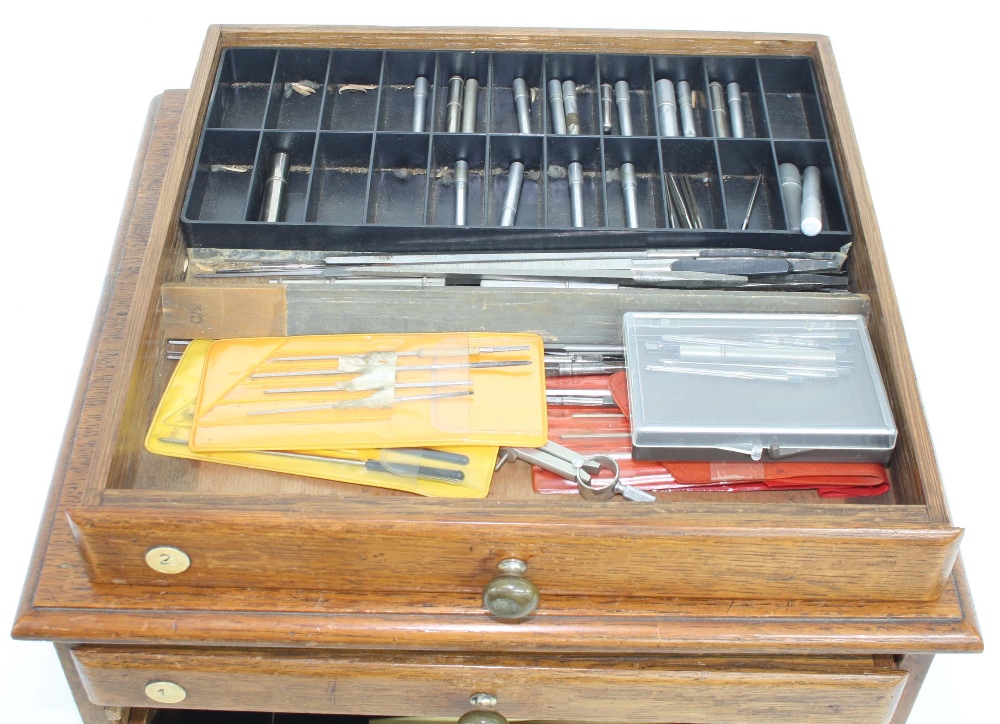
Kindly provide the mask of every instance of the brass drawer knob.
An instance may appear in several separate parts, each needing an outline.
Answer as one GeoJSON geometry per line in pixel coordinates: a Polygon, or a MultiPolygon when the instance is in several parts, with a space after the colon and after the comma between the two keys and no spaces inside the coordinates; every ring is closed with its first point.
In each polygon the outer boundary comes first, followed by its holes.
{"type": "Polygon", "coordinates": [[[152,681],[145,688],[145,693],[148,698],[155,702],[163,704],[172,704],[181,702],[186,698],[187,694],[186,690],[181,686],[173,682],[167,681],[152,681]]]}
{"type": "Polygon", "coordinates": [[[537,587],[523,575],[527,572],[527,565],[524,561],[512,558],[501,561],[498,565],[501,574],[489,582],[483,591],[483,606],[497,618],[514,620],[527,617],[537,608],[539,601],[539,593],[537,587]]]}
{"type": "Polygon", "coordinates": [[[457,724],[508,724],[508,720],[498,713],[486,710],[474,710],[468,712],[458,719],[457,724]]]}

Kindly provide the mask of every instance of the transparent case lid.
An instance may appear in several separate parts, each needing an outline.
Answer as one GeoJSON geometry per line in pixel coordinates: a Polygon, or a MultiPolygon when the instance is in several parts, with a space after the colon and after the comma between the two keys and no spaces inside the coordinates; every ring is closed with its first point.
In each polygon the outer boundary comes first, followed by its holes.
{"type": "Polygon", "coordinates": [[[808,458],[811,451],[844,451],[850,457],[884,461],[896,442],[896,429],[864,320],[858,315],[700,313],[626,313],[623,319],[634,447],[675,450],[716,449],[760,459],[793,457],[808,458]]]}

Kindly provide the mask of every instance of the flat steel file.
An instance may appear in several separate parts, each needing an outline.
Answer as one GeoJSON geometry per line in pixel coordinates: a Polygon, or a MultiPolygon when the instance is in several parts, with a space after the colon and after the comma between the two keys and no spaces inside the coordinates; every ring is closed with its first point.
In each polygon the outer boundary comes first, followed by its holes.
{"type": "Polygon", "coordinates": [[[582,228],[584,224],[583,197],[583,170],[582,166],[579,162],[573,161],[568,166],[568,183],[570,199],[571,213],[571,223],[574,228],[582,228]]]}
{"type": "Polygon", "coordinates": [[[524,171],[524,164],[518,161],[514,161],[510,166],[508,176],[508,184],[503,205],[500,225],[503,227],[509,227],[514,225],[522,186],[524,171]]]}
{"type": "Polygon", "coordinates": [[[557,79],[553,79],[548,82],[548,91],[553,134],[564,135],[567,133],[565,109],[562,88],[562,83],[557,79]]]}
{"type": "Polygon", "coordinates": [[[264,183],[264,190],[259,217],[259,221],[270,222],[278,222],[283,220],[285,202],[288,184],[288,176],[290,168],[290,153],[279,151],[272,155],[267,177],[264,183]]]}
{"type": "Polygon", "coordinates": [[[669,137],[676,137],[678,132],[677,109],[673,82],[668,79],[660,79],[655,82],[654,87],[656,98],[660,134],[669,137]]]}
{"type": "Polygon", "coordinates": [[[693,107],[693,97],[689,81],[680,81],[677,85],[678,102],[680,111],[681,130],[683,137],[697,137],[697,132],[693,107]]]}
{"type": "Polygon", "coordinates": [[[563,98],[565,110],[565,120],[567,133],[571,135],[579,135],[580,131],[580,122],[578,109],[577,90],[575,82],[571,80],[565,80],[562,85],[563,98]]]}
{"type": "Polygon", "coordinates": [[[519,133],[525,134],[530,133],[531,129],[530,112],[530,97],[526,83],[523,78],[513,78],[512,89],[517,117],[519,133]]]}
{"type": "Polygon", "coordinates": [[[623,80],[619,80],[615,84],[614,88],[619,117],[620,133],[624,136],[632,136],[633,132],[630,102],[629,87],[627,81],[623,80]]]}
{"type": "Polygon", "coordinates": [[[620,167],[622,191],[623,189],[626,226],[629,228],[638,228],[639,224],[638,212],[637,189],[637,179],[634,165],[631,163],[625,163],[620,167]]]}
{"type": "Polygon", "coordinates": [[[711,109],[716,136],[721,137],[731,137],[725,99],[725,92],[723,86],[717,82],[711,82],[709,85],[709,97],[711,109]]]}
{"type": "Polygon", "coordinates": [[[479,85],[477,79],[471,78],[465,81],[461,121],[461,132],[466,133],[474,133],[476,124],[477,106],[479,85]]]}
{"type": "Polygon", "coordinates": [[[413,112],[413,117],[412,128],[413,132],[424,132],[427,99],[429,95],[429,82],[426,77],[420,76],[415,79],[414,89],[413,112]]]}
{"type": "Polygon", "coordinates": [[[801,212],[800,226],[803,234],[807,236],[815,236],[823,229],[822,218],[822,207],[820,186],[821,178],[821,173],[818,167],[810,166],[805,169],[803,174],[801,212]]]}
{"type": "Polygon", "coordinates": [[[798,167],[790,163],[781,163],[778,168],[781,193],[789,230],[800,230],[800,225],[802,194],[802,180],[798,167]]]}
{"type": "Polygon", "coordinates": [[[607,83],[602,83],[600,87],[600,95],[602,128],[605,133],[611,133],[613,126],[612,121],[613,89],[611,85],[607,83]]]}
{"type": "Polygon", "coordinates": [[[727,85],[726,89],[727,101],[729,109],[729,118],[731,127],[732,137],[737,138],[745,138],[743,118],[742,97],[740,87],[737,82],[732,82],[727,85]]]}
{"type": "Polygon", "coordinates": [[[459,132],[462,113],[464,80],[461,76],[455,75],[449,78],[448,85],[448,94],[446,110],[446,131],[450,133],[459,132]]]}
{"type": "Polygon", "coordinates": [[[467,204],[469,180],[469,169],[467,161],[463,160],[458,160],[455,165],[455,224],[461,226],[466,225],[467,213],[467,204]]]}

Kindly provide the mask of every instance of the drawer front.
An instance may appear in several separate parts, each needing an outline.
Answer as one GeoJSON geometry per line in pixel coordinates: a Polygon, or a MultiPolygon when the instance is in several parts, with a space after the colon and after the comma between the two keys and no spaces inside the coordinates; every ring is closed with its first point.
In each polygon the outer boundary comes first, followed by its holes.
{"type": "Polygon", "coordinates": [[[413,655],[402,657],[374,657],[362,654],[253,650],[220,650],[202,649],[133,651],[119,647],[80,647],[72,654],[91,701],[98,705],[198,709],[216,709],[393,716],[459,716],[473,709],[470,698],[483,693],[495,699],[494,711],[507,718],[593,722],[689,722],[742,723],[820,722],[827,723],[887,722],[891,717],[908,675],[872,657],[743,659],[723,657],[596,659],[413,655]]]}

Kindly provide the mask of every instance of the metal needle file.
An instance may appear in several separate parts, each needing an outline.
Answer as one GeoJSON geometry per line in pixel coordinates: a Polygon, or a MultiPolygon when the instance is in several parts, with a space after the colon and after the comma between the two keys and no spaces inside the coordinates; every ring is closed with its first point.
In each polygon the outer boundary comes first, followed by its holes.
{"type": "MultiPolygon", "coordinates": [[[[293,408],[287,408],[272,410],[257,410],[246,413],[251,416],[322,410],[333,409],[344,409],[348,403],[340,402],[332,402],[323,404],[306,406],[293,408]]],[[[413,396],[409,397],[398,397],[394,398],[394,402],[403,402],[438,399],[455,398],[473,396],[473,390],[462,391],[413,396]]]]}
{"type": "MultiPolygon", "coordinates": [[[[530,349],[530,345],[514,345],[510,346],[441,348],[396,353],[396,358],[411,357],[432,358],[466,356],[503,353],[517,351],[525,351],[530,349]]],[[[267,363],[282,362],[315,361],[320,360],[338,360],[358,356],[358,354],[351,355],[312,355],[279,357],[268,359],[267,363]]]]}
{"type": "MultiPolygon", "coordinates": [[[[396,368],[396,372],[440,370],[447,369],[486,369],[532,365],[531,360],[501,360],[494,361],[451,363],[410,366],[401,366],[396,368]]],[[[253,373],[251,379],[286,377],[319,376],[359,374],[359,370],[343,370],[338,368],[325,370],[302,370],[275,372],[253,373]]]]}

